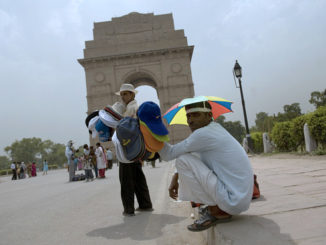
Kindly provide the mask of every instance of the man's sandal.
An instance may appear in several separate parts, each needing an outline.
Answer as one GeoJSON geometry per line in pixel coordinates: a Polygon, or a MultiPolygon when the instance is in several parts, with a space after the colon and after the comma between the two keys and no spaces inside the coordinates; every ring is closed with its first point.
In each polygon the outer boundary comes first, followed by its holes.
{"type": "Polygon", "coordinates": [[[207,229],[210,228],[210,227],[220,223],[225,223],[230,221],[232,217],[231,215],[222,218],[218,218],[214,216],[213,216],[208,212],[207,212],[203,215],[197,220],[192,224],[187,226],[188,230],[195,232],[202,231],[207,229]]]}

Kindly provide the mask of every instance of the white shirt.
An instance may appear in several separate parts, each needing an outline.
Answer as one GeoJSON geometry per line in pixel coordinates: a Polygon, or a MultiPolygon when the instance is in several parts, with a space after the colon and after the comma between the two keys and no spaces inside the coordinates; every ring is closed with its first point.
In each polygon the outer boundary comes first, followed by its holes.
{"type": "Polygon", "coordinates": [[[133,100],[129,102],[126,106],[126,111],[125,111],[123,116],[126,117],[138,118],[136,114],[138,109],[137,101],[135,100],[133,100]]]}
{"type": "Polygon", "coordinates": [[[73,153],[72,149],[68,146],[66,146],[65,154],[68,159],[70,160],[73,154],[73,153]]]}
{"type": "Polygon", "coordinates": [[[198,154],[202,162],[210,169],[214,172],[218,180],[217,190],[220,196],[223,196],[223,204],[233,209],[236,214],[239,210],[241,212],[248,209],[252,198],[253,186],[253,171],[248,156],[242,147],[219,123],[211,122],[210,124],[202,128],[196,130],[185,140],[175,145],[165,144],[163,148],[159,153],[164,160],[172,160],[183,154],[193,152],[198,154]]]}
{"type": "Polygon", "coordinates": [[[13,162],[11,165],[11,169],[16,169],[16,166],[13,162]]]}
{"type": "Polygon", "coordinates": [[[88,150],[86,149],[82,150],[84,151],[84,154],[85,156],[89,156],[90,152],[89,148],[88,150]]]}
{"type": "Polygon", "coordinates": [[[91,162],[92,161],[88,158],[90,153],[90,150],[84,149],[84,169],[88,170],[91,169],[92,169],[91,162]]]}
{"type": "Polygon", "coordinates": [[[106,153],[107,159],[108,160],[112,160],[113,156],[112,152],[109,150],[108,149],[106,153]]]}

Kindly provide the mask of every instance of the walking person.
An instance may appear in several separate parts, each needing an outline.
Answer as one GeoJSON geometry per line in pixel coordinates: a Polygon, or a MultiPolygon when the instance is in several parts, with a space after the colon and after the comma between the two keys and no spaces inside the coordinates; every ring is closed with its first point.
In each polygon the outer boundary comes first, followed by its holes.
{"type": "Polygon", "coordinates": [[[68,162],[69,177],[69,181],[70,183],[75,175],[74,157],[74,153],[73,144],[72,140],[69,140],[67,144],[65,154],[67,158],[68,162]]]}
{"type": "MultiPolygon", "coordinates": [[[[119,177],[121,188],[121,197],[124,209],[123,214],[125,216],[135,216],[134,198],[135,194],[139,205],[137,209],[139,211],[153,211],[152,204],[145,176],[142,170],[142,164],[140,161],[132,162],[129,161],[124,157],[121,144],[117,138],[116,133],[113,134],[112,140],[115,146],[116,152],[117,157],[119,161],[119,177]]],[[[136,114],[138,109],[137,101],[135,100],[135,96],[137,92],[132,84],[122,84],[119,91],[115,93],[120,96],[126,108],[125,112],[123,114],[124,117],[130,117],[137,118],[136,114]]]]}
{"type": "Polygon", "coordinates": [[[48,167],[48,163],[46,159],[45,159],[43,163],[43,175],[47,175],[48,167]]]}
{"type": "Polygon", "coordinates": [[[17,180],[17,171],[15,162],[12,162],[10,167],[12,171],[12,180],[17,180]]]}
{"type": "Polygon", "coordinates": [[[90,150],[89,157],[91,158],[91,162],[94,170],[95,176],[97,179],[98,177],[98,171],[96,158],[95,151],[93,146],[90,146],[90,150]]]}
{"type": "Polygon", "coordinates": [[[112,169],[113,163],[112,161],[113,157],[112,151],[108,148],[106,148],[106,153],[107,165],[107,169],[112,169]]]}
{"type": "Polygon", "coordinates": [[[94,177],[92,171],[92,166],[90,154],[90,150],[87,144],[84,144],[83,149],[84,147],[84,156],[83,154],[84,162],[85,178],[86,180],[84,181],[88,182],[89,180],[93,181],[94,179],[94,177]]]}
{"type": "Polygon", "coordinates": [[[20,179],[20,162],[17,162],[16,164],[17,168],[16,169],[17,179],[20,179]]]}
{"type": "Polygon", "coordinates": [[[96,157],[96,161],[99,172],[99,178],[105,178],[106,160],[106,156],[104,151],[103,148],[99,142],[97,143],[96,144],[96,148],[95,153],[96,157]]]}
{"type": "Polygon", "coordinates": [[[20,167],[20,179],[24,179],[26,176],[26,166],[24,162],[21,162],[20,167]]]}
{"type": "Polygon", "coordinates": [[[35,162],[33,162],[31,168],[31,175],[32,177],[36,177],[37,175],[37,170],[35,162]]]}
{"type": "Polygon", "coordinates": [[[30,162],[28,162],[27,167],[27,173],[29,178],[32,177],[32,173],[31,175],[32,171],[32,163],[30,162]]]}

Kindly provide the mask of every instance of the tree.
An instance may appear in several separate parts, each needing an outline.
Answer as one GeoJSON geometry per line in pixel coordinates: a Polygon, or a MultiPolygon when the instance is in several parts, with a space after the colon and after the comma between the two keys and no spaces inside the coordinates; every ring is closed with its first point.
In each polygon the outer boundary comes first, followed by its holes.
{"type": "Polygon", "coordinates": [[[310,98],[309,102],[315,106],[317,108],[319,108],[321,106],[325,106],[326,104],[326,88],[325,90],[321,92],[317,91],[313,91],[311,94],[311,98],[310,98]]]}
{"type": "Polygon", "coordinates": [[[284,105],[283,107],[284,113],[278,113],[277,118],[276,116],[276,121],[278,122],[282,122],[289,121],[297,117],[302,115],[301,110],[299,103],[294,103],[290,105],[284,105]]]}
{"type": "Polygon", "coordinates": [[[42,140],[39,138],[34,138],[36,137],[32,138],[24,138],[20,141],[16,141],[9,146],[8,145],[5,149],[6,153],[10,156],[13,161],[20,161],[29,162],[36,161],[38,155],[42,154],[42,140]]]}
{"type": "Polygon", "coordinates": [[[272,129],[274,124],[274,117],[270,116],[265,112],[258,112],[260,113],[256,114],[256,118],[255,122],[256,126],[254,130],[252,131],[267,132],[271,132],[272,129]]]}
{"type": "Polygon", "coordinates": [[[296,147],[296,148],[300,146],[302,151],[304,150],[305,142],[303,129],[304,127],[304,125],[307,121],[307,117],[306,115],[302,115],[302,116],[296,118],[292,120],[292,123],[290,129],[290,134],[296,147]]]}
{"type": "Polygon", "coordinates": [[[0,170],[3,169],[9,169],[10,167],[10,159],[8,157],[4,156],[0,156],[0,170]]]}
{"type": "Polygon", "coordinates": [[[4,149],[13,161],[36,162],[39,168],[42,164],[42,161],[46,159],[50,164],[56,164],[60,166],[64,164],[66,160],[65,155],[65,145],[53,143],[52,141],[48,140],[43,141],[39,138],[24,138],[20,141],[16,141],[9,146],[4,149]]]}
{"type": "Polygon", "coordinates": [[[311,133],[315,140],[325,148],[326,146],[326,106],[320,106],[319,108],[312,113],[310,113],[307,117],[307,122],[311,133]]]}
{"type": "Polygon", "coordinates": [[[271,137],[276,146],[279,151],[291,151],[296,150],[296,146],[295,143],[292,138],[290,132],[291,127],[293,127],[292,124],[292,122],[288,121],[284,122],[280,122],[276,123],[272,130],[271,135],[271,137]]]}
{"type": "Polygon", "coordinates": [[[236,122],[230,121],[225,121],[225,117],[223,116],[219,116],[216,120],[216,122],[220,123],[235,139],[241,143],[241,142],[245,135],[245,129],[243,125],[242,125],[240,121],[234,121],[236,122]]]}
{"type": "Polygon", "coordinates": [[[55,164],[59,166],[63,166],[63,165],[66,161],[67,160],[65,156],[65,145],[63,144],[55,144],[53,142],[49,152],[45,155],[43,156],[43,160],[45,160],[46,159],[49,164],[55,164]]]}
{"type": "Polygon", "coordinates": [[[252,132],[251,135],[252,140],[253,144],[253,151],[256,153],[260,153],[264,151],[263,142],[263,133],[261,132],[252,132]]]}

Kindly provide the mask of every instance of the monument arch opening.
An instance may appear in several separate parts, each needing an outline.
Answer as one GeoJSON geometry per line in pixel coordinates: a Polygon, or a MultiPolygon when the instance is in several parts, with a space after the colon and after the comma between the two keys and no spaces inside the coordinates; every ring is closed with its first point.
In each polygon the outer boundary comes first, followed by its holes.
{"type": "MultiPolygon", "coordinates": [[[[160,105],[160,101],[157,92],[158,91],[151,86],[146,85],[142,85],[136,88],[138,92],[136,95],[136,99],[139,105],[146,101],[151,101],[157,104],[161,107],[160,105]]],[[[162,111],[162,115],[164,112],[165,111],[162,111]]]]}

